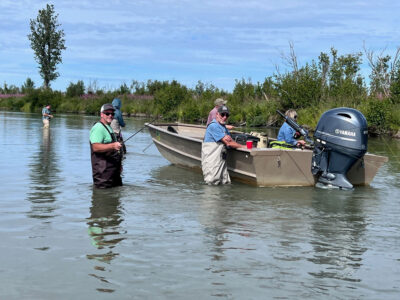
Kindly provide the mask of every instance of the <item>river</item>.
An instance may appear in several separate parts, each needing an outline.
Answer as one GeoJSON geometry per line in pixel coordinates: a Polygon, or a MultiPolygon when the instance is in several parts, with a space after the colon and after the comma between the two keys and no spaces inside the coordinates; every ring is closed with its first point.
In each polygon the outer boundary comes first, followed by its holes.
{"type": "MultiPolygon", "coordinates": [[[[97,117],[77,115],[55,115],[50,130],[42,129],[41,115],[0,111],[0,148],[2,167],[0,171],[0,299],[277,299],[400,299],[400,178],[399,141],[382,138],[369,138],[369,152],[388,156],[389,160],[380,170],[369,187],[356,187],[353,191],[327,190],[311,187],[273,188],[259,188],[234,182],[228,186],[210,186],[203,184],[202,175],[170,165],[151,143],[149,132],[145,129],[128,141],[123,176],[124,186],[107,190],[93,190],[92,183],[88,134],[97,117]]],[[[143,127],[144,119],[126,118],[125,138],[143,127]]]]}

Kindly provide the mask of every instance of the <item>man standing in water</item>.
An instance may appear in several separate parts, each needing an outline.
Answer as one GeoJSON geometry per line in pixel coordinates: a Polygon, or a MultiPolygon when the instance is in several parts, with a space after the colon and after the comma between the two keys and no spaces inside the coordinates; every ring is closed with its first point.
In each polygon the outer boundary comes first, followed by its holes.
{"type": "Polygon", "coordinates": [[[54,116],[51,113],[51,106],[52,105],[48,104],[42,109],[42,114],[43,128],[49,128],[50,120],[54,116]]]}
{"type": "Polygon", "coordinates": [[[122,185],[121,173],[122,167],[121,143],[117,141],[116,137],[110,125],[113,119],[115,110],[112,104],[108,103],[102,106],[100,112],[101,117],[100,122],[95,123],[90,132],[91,159],[92,167],[92,173],[94,185],[98,188],[108,188],[122,185]]]}
{"type": "Polygon", "coordinates": [[[232,148],[246,148],[246,146],[238,143],[233,140],[228,129],[226,127],[226,123],[229,116],[229,109],[225,106],[219,106],[215,119],[208,125],[202,145],[202,152],[201,157],[202,169],[205,182],[210,185],[227,184],[231,182],[227,167],[226,159],[227,151],[226,147],[228,146],[232,148]]]}

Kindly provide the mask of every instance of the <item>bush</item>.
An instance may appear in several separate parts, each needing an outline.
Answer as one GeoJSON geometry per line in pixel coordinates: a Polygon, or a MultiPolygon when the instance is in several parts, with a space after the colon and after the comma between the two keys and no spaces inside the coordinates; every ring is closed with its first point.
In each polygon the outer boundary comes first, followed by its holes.
{"type": "Polygon", "coordinates": [[[70,83],[68,87],[67,86],[66,95],[68,97],[76,97],[81,96],[85,93],[85,89],[84,82],[81,80],[80,80],[75,84],[71,82],[70,83]]]}
{"type": "Polygon", "coordinates": [[[373,98],[370,98],[362,108],[361,108],[363,113],[367,120],[369,129],[372,132],[379,133],[383,132],[389,128],[390,121],[391,117],[391,112],[390,103],[386,100],[381,100],[373,98]]]}
{"type": "Polygon", "coordinates": [[[277,88],[281,96],[281,104],[285,110],[290,108],[295,109],[315,105],[319,102],[322,96],[322,81],[316,65],[313,63],[311,66],[307,64],[307,65],[296,72],[287,73],[276,77],[277,88]]]}
{"type": "Polygon", "coordinates": [[[172,118],[173,116],[177,117],[177,111],[178,107],[181,103],[186,101],[191,98],[187,88],[181,85],[176,81],[172,81],[171,84],[166,87],[161,89],[155,93],[154,100],[157,108],[161,114],[168,118],[172,118]]]}
{"type": "Polygon", "coordinates": [[[192,122],[197,121],[200,117],[200,112],[198,104],[196,100],[192,99],[189,100],[189,101],[185,103],[179,111],[179,115],[181,120],[185,122],[192,122]]]}
{"type": "Polygon", "coordinates": [[[395,104],[397,105],[392,106],[390,110],[390,123],[389,125],[390,129],[394,130],[396,131],[400,129],[400,104],[395,104]]]}
{"type": "Polygon", "coordinates": [[[23,97],[24,104],[25,103],[30,103],[31,111],[32,112],[38,111],[42,109],[45,105],[49,104],[51,105],[53,110],[56,110],[59,105],[60,105],[63,98],[63,95],[58,91],[53,91],[50,89],[35,89],[23,97]]]}

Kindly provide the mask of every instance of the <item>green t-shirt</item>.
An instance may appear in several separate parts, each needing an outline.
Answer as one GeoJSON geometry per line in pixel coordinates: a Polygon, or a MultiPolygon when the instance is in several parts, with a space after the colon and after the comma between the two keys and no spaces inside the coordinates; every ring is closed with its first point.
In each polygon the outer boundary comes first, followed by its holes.
{"type": "MultiPolygon", "coordinates": [[[[92,127],[92,128],[90,132],[90,143],[92,144],[96,143],[107,144],[112,142],[113,141],[111,136],[109,132],[107,132],[106,128],[99,122],[92,127]]],[[[106,125],[108,129],[112,134],[113,132],[112,128],[108,125],[106,125]]]]}

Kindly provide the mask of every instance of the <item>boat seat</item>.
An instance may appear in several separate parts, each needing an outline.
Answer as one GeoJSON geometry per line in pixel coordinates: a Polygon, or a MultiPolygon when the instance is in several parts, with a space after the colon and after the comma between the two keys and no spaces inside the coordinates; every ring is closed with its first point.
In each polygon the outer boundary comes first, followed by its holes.
{"type": "Polygon", "coordinates": [[[173,126],[168,126],[167,129],[168,131],[178,134],[178,133],[175,128],[171,127],[173,126]]]}

